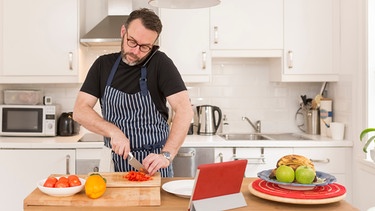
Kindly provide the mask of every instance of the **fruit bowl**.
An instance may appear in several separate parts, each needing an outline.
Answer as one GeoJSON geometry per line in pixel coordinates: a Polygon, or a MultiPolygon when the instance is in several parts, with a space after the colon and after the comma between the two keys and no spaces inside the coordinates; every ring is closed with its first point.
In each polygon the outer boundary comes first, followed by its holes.
{"type": "Polygon", "coordinates": [[[327,173],[322,172],[320,171],[316,171],[317,181],[311,184],[302,184],[294,182],[290,183],[280,182],[275,179],[268,178],[271,173],[273,169],[269,169],[271,170],[266,170],[259,172],[258,172],[257,176],[262,179],[268,182],[276,184],[280,187],[283,188],[293,190],[309,190],[313,189],[317,186],[322,186],[336,182],[336,177],[327,173]]]}
{"type": "MultiPolygon", "coordinates": [[[[44,193],[51,196],[59,196],[57,197],[71,196],[81,191],[84,187],[86,181],[84,180],[86,179],[79,178],[81,183],[81,185],[80,186],[61,188],[56,188],[44,187],[43,185],[47,179],[48,178],[41,180],[37,183],[37,185],[38,189],[44,193]]],[[[55,177],[58,179],[59,179],[59,177],[55,177]]]]}

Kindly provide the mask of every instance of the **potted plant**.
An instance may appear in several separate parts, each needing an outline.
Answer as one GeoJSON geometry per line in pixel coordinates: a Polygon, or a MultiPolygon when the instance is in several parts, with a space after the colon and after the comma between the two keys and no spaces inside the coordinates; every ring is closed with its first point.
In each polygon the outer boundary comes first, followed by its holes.
{"type": "MultiPolygon", "coordinates": [[[[366,154],[368,152],[368,148],[372,141],[374,141],[375,143],[375,135],[372,135],[368,137],[366,142],[364,146],[363,145],[363,150],[366,154]]],[[[375,132],[375,128],[367,128],[363,130],[360,135],[360,141],[363,141],[364,138],[368,133],[375,132]]],[[[375,161],[375,149],[371,149],[373,150],[370,150],[370,155],[372,160],[375,161]]]]}

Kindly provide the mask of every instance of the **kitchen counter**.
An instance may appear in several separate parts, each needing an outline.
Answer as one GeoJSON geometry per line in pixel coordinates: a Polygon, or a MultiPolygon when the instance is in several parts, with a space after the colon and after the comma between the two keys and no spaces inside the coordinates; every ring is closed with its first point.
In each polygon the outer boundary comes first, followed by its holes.
{"type": "MultiPolygon", "coordinates": [[[[281,147],[279,148],[286,147],[352,147],[354,142],[347,140],[334,140],[316,135],[303,135],[307,136],[313,140],[262,140],[240,141],[226,141],[222,138],[218,136],[188,135],[183,143],[182,147],[281,147]]],[[[79,134],[74,136],[69,136],[61,137],[63,136],[49,137],[0,137],[0,149],[33,148],[59,148],[63,149],[70,148],[101,148],[104,144],[101,142],[78,142],[83,137],[84,133],[79,134]]]]}
{"type": "MultiPolygon", "coordinates": [[[[185,211],[187,210],[189,203],[189,199],[178,197],[163,190],[161,190],[161,206],[139,207],[141,206],[133,207],[95,207],[90,201],[95,199],[90,199],[86,197],[84,191],[82,191],[72,197],[70,197],[69,206],[65,206],[54,204],[50,204],[46,203],[46,195],[36,188],[33,192],[28,195],[24,200],[24,211],[32,211],[36,210],[41,211],[57,210],[82,211],[87,210],[91,211],[112,210],[125,210],[129,211],[134,210],[138,211],[145,210],[149,210],[178,211],[178,210],[185,211]],[[87,203],[82,202],[82,200],[88,201],[87,203]]],[[[241,190],[247,203],[247,207],[245,207],[234,209],[239,211],[244,210],[255,210],[274,211],[286,210],[291,211],[295,210],[302,211],[335,210],[339,211],[348,210],[358,210],[344,200],[328,204],[312,205],[306,205],[282,203],[266,200],[253,195],[249,192],[248,185],[257,178],[244,178],[242,185],[241,190]]],[[[163,184],[169,181],[183,179],[190,179],[188,178],[162,178],[162,184],[163,184]]],[[[111,189],[108,193],[116,194],[116,190],[121,192],[122,188],[107,188],[111,189]]]]}

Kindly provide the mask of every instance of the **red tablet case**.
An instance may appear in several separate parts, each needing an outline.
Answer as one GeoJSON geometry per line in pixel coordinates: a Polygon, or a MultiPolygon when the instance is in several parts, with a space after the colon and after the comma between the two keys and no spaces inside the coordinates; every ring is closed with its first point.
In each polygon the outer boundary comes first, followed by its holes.
{"type": "Polygon", "coordinates": [[[240,192],[243,179],[247,163],[247,160],[234,160],[236,161],[231,161],[219,163],[205,164],[199,165],[198,168],[195,185],[192,196],[191,200],[197,200],[232,194],[240,192]]]}

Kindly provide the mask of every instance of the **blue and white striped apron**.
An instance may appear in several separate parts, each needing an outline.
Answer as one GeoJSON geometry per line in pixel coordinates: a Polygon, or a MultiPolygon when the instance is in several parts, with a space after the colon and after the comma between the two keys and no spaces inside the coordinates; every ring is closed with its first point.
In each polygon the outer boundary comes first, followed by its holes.
{"type": "MultiPolygon", "coordinates": [[[[147,86],[147,70],[146,65],[153,55],[149,58],[141,68],[140,88],[140,92],[133,94],[128,94],[112,87],[111,86],[114,76],[121,60],[121,55],[120,55],[113,66],[109,77],[107,81],[103,97],[102,98],[102,110],[103,118],[120,128],[130,141],[130,149],[134,156],[136,158],[141,162],[149,153],[160,153],[162,148],[163,148],[169,134],[169,127],[167,122],[159,112],[153,102],[147,86]]],[[[114,163],[114,170],[117,172],[127,172],[135,169],[128,164],[128,159],[124,160],[122,156],[120,156],[112,151],[112,156],[114,163]]],[[[163,168],[159,170],[162,177],[172,177],[173,175],[172,164],[167,168],[163,168]]],[[[104,139],[106,147],[111,148],[110,138],[106,137],[104,139]]]]}

